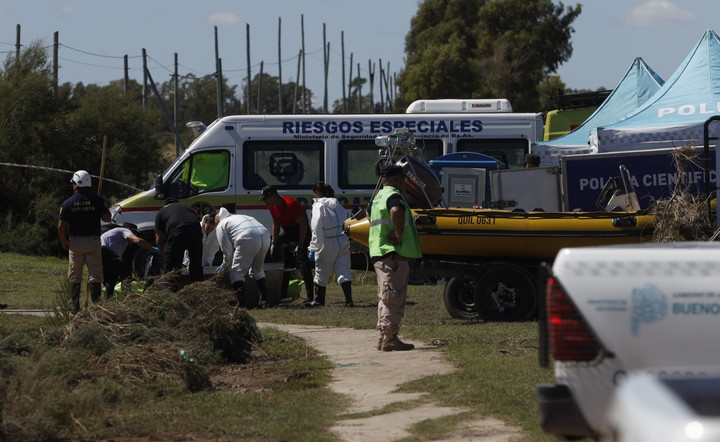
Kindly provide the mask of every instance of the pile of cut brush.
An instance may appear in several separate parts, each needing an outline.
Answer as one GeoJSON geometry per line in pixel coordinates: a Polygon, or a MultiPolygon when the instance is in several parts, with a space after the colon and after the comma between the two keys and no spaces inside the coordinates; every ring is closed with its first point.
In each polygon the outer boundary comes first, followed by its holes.
{"type": "Polygon", "coordinates": [[[158,279],[145,290],[131,290],[129,284],[118,299],[106,301],[82,310],[67,322],[49,321],[47,327],[38,332],[0,335],[0,437],[40,440],[57,438],[61,435],[73,437],[74,422],[90,424],[100,419],[96,410],[135,403],[139,406],[154,398],[213,390],[209,374],[220,364],[248,362],[253,349],[263,340],[254,320],[245,310],[236,307],[234,294],[220,275],[207,281],[190,284],[177,291],[168,290],[168,281],[178,276],[171,274],[158,279]]]}
{"type": "Polygon", "coordinates": [[[688,172],[688,166],[692,164],[702,167],[698,160],[698,151],[689,144],[674,150],[672,154],[678,178],[670,198],[652,201],[651,212],[656,218],[653,242],[683,241],[706,241],[713,238],[714,229],[712,217],[709,208],[709,202],[710,196],[702,195],[690,191],[691,183],[686,177],[688,172]]]}
{"type": "Polygon", "coordinates": [[[254,344],[262,340],[254,319],[244,310],[236,308],[234,293],[227,289],[225,282],[221,277],[191,284],[175,292],[166,289],[169,280],[178,277],[174,273],[160,278],[145,291],[127,291],[121,302],[100,304],[84,310],[74,317],[65,330],[65,343],[91,349],[98,357],[94,362],[98,369],[104,372],[110,369],[126,381],[154,381],[167,377],[178,377],[185,380],[188,390],[193,391],[212,388],[203,366],[225,362],[246,363],[250,357],[254,344]],[[96,331],[94,338],[85,337],[83,330],[89,328],[96,331]]]}

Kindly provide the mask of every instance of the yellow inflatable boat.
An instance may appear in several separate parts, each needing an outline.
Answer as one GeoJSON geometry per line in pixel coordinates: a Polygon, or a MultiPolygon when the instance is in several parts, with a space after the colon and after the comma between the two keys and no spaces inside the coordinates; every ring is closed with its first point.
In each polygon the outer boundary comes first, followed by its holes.
{"type": "MultiPolygon", "coordinates": [[[[494,258],[539,259],[553,259],[561,248],[599,245],[637,243],[651,240],[656,218],[644,212],[532,212],[482,209],[439,208],[435,209],[413,209],[423,256],[494,258]]],[[[367,245],[369,228],[368,218],[346,220],[345,227],[351,239],[367,245]]]]}

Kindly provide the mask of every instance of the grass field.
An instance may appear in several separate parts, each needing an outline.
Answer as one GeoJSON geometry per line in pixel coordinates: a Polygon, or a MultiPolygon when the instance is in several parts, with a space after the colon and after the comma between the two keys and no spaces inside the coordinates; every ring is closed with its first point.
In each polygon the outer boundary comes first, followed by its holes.
{"type": "MultiPolygon", "coordinates": [[[[523,428],[529,440],[552,440],[540,432],[534,390],[538,383],[553,382],[552,370],[539,368],[537,360],[537,324],[533,322],[507,323],[487,323],[452,319],[444,309],[441,286],[411,286],[401,335],[427,342],[440,343],[447,359],[461,369],[455,373],[418,380],[403,386],[403,391],[426,391],[436,403],[464,407],[472,411],[466,415],[438,419],[414,429],[414,440],[430,440],[451,432],[457,421],[475,416],[491,415],[523,428]]],[[[326,387],[328,362],[291,337],[278,333],[264,337],[263,352],[273,355],[272,359],[312,374],[310,383],[298,381],[285,390],[274,383],[267,387],[273,392],[235,394],[221,392],[153,398],[153,403],[138,409],[123,410],[111,407],[112,424],[108,429],[106,421],[91,422],[87,434],[67,433],[71,437],[107,438],[120,435],[171,435],[174,427],[179,434],[197,434],[210,431],[218,437],[251,438],[264,434],[268,440],[333,440],[327,430],[341,409],[342,399],[333,395],[326,387]],[[240,409],[252,426],[238,424],[228,416],[228,408],[240,409]],[[309,406],[318,415],[302,425],[304,433],[297,432],[296,425],[309,406]],[[266,406],[270,396],[273,406],[266,406]]],[[[31,257],[0,253],[0,303],[8,303],[11,308],[32,308],[53,309],[55,300],[63,292],[67,263],[64,259],[31,257]]],[[[265,310],[251,310],[250,314],[259,322],[272,322],[337,326],[368,329],[374,328],[376,319],[376,291],[373,274],[369,274],[363,283],[352,286],[357,308],[345,308],[340,288],[335,283],[328,286],[327,305],[324,309],[302,309],[297,302],[265,310]]],[[[0,314],[0,351],[7,348],[8,337],[21,328],[30,335],[40,328],[47,327],[46,318],[31,318],[0,314]]],[[[359,273],[356,282],[364,275],[359,273]]]]}

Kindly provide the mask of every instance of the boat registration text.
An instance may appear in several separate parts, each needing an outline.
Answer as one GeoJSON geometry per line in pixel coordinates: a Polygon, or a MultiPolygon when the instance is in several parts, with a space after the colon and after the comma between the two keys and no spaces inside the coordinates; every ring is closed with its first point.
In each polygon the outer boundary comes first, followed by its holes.
{"type": "Polygon", "coordinates": [[[462,216],[458,218],[458,225],[492,225],[496,223],[496,219],[494,217],[480,216],[462,216]]]}

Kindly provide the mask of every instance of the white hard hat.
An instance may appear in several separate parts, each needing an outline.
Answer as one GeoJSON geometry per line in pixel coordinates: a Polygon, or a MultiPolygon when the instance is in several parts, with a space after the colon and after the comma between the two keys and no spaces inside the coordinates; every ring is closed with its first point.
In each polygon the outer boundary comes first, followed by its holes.
{"type": "Polygon", "coordinates": [[[76,184],[77,186],[82,188],[87,187],[91,187],[91,175],[87,171],[83,170],[79,170],[74,173],[72,178],[70,182],[76,184]]]}

